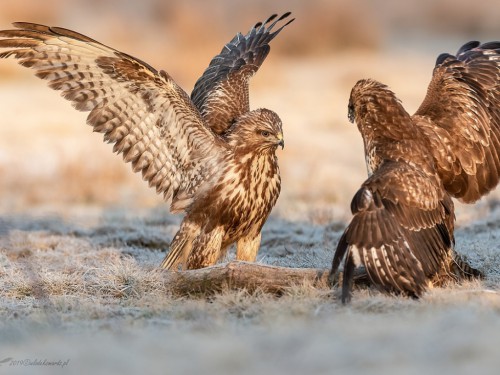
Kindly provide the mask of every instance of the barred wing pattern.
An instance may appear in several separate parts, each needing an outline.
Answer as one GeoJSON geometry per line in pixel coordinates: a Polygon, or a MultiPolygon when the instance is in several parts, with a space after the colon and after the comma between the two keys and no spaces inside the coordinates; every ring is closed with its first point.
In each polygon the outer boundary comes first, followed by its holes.
{"type": "Polygon", "coordinates": [[[202,119],[186,93],[164,72],[159,72],[140,60],[115,50],[81,34],[65,29],[28,23],[15,23],[16,30],[0,31],[0,58],[15,57],[21,65],[34,69],[37,76],[48,81],[51,88],[62,91],[62,96],[71,101],[76,109],[90,112],[86,121],[95,131],[103,133],[105,141],[114,144],[113,151],[122,154],[124,161],[131,162],[134,172],[141,172],[144,179],[168,200],[181,192],[185,200],[193,196],[199,187],[215,173],[217,161],[225,152],[225,146],[211,130],[205,126],[202,119]]]}
{"type": "Polygon", "coordinates": [[[446,189],[451,195],[467,203],[474,202],[490,191],[498,184],[500,177],[500,41],[481,44],[477,42],[469,42],[460,48],[456,56],[442,54],[438,57],[427,95],[422,104],[413,117],[414,121],[428,137],[435,160],[437,168],[446,189]]]}
{"type": "Polygon", "coordinates": [[[284,27],[291,23],[294,19],[289,20],[276,30],[272,31],[277,23],[288,18],[291,12],[287,12],[278,18],[275,13],[262,23],[257,23],[244,37],[240,32],[228,43],[224,46],[220,53],[212,59],[208,67],[196,83],[191,95],[191,99],[208,125],[217,134],[223,133],[232,125],[236,118],[249,111],[249,92],[248,81],[257,71],[267,56],[270,50],[269,44],[284,27]]]}
{"type": "Polygon", "coordinates": [[[423,172],[405,163],[387,162],[363,184],[354,197],[351,204],[353,218],[340,240],[331,267],[336,270],[345,256],[342,298],[343,303],[349,301],[352,278],[352,273],[355,267],[364,266],[370,279],[378,288],[386,292],[396,292],[417,297],[424,291],[427,285],[426,279],[438,273],[451,255],[453,243],[453,205],[448,196],[443,193],[439,186],[423,172]]]}
{"type": "Polygon", "coordinates": [[[439,55],[424,102],[413,116],[409,116],[393,92],[381,83],[368,79],[358,81],[352,90],[349,103],[349,119],[356,122],[364,142],[367,165],[371,175],[353,199],[353,219],[343,235],[334,255],[331,272],[335,273],[344,258],[344,281],[342,295],[344,301],[349,299],[353,268],[364,265],[370,279],[379,289],[419,297],[431,282],[483,276],[479,271],[469,266],[454,250],[454,209],[452,196],[470,204],[479,199],[498,185],[500,177],[500,42],[469,42],[461,47],[456,56],[445,54],[439,55]],[[401,175],[402,165],[408,170],[401,175]],[[415,180],[415,172],[421,175],[415,180]]]}

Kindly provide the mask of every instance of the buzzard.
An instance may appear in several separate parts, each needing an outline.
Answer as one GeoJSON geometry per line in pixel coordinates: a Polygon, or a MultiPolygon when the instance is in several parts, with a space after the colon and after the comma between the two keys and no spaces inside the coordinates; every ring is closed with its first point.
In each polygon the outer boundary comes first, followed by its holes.
{"type": "Polygon", "coordinates": [[[469,204],[474,202],[492,190],[499,183],[500,169],[500,42],[481,43],[474,41],[463,45],[455,55],[443,54],[438,56],[426,97],[413,117],[407,113],[395,95],[387,86],[370,79],[357,81],[351,92],[348,108],[349,121],[356,123],[364,141],[366,163],[369,176],[355,195],[351,203],[352,219],[340,239],[333,258],[331,275],[335,274],[341,262],[345,258],[341,301],[348,302],[355,267],[364,267],[371,282],[382,291],[419,298],[431,282],[481,275],[478,271],[467,265],[454,250],[454,208],[452,197],[469,204]]]}
{"type": "Polygon", "coordinates": [[[174,81],[168,73],[156,70],[143,61],[104,45],[86,36],[70,30],[29,23],[14,23],[17,29],[0,31],[0,58],[14,57],[22,65],[34,69],[36,76],[46,80],[51,88],[61,91],[63,97],[71,101],[77,110],[90,112],[86,121],[95,131],[102,133],[105,142],[114,144],[113,151],[122,155],[125,162],[130,162],[134,172],[141,172],[143,179],[169,202],[172,213],[187,213],[170,246],[170,251],[160,266],[171,270],[199,268],[212,265],[222,258],[232,243],[237,243],[236,259],[254,261],[260,245],[261,229],[276,202],[280,192],[280,177],[276,154],[277,146],[284,146],[282,123],[277,114],[267,109],[250,110],[248,81],[257,71],[270,51],[269,42],[291,21],[289,12],[279,17],[273,15],[263,22],[258,22],[244,37],[240,32],[211,60],[210,65],[196,83],[190,98],[174,81]]]}

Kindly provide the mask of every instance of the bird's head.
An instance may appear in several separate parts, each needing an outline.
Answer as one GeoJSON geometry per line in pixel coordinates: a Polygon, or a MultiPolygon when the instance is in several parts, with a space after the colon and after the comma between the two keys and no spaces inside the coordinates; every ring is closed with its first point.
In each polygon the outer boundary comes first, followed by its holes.
{"type": "Polygon", "coordinates": [[[351,91],[348,106],[348,118],[351,123],[357,122],[368,110],[369,103],[375,104],[378,95],[384,91],[388,91],[388,87],[385,85],[371,79],[362,79],[355,84],[351,91]]]}
{"type": "Polygon", "coordinates": [[[282,123],[279,117],[275,112],[265,109],[258,109],[249,112],[239,117],[231,127],[226,135],[228,142],[233,148],[241,150],[246,150],[250,152],[275,152],[278,146],[284,147],[284,141],[282,127],[282,123]]]}
{"type": "Polygon", "coordinates": [[[355,84],[351,91],[348,106],[348,118],[351,123],[355,122],[362,133],[369,132],[373,127],[377,127],[378,132],[382,130],[381,127],[396,128],[402,125],[400,122],[405,122],[410,118],[395,95],[386,85],[371,79],[362,79],[355,84]]]}

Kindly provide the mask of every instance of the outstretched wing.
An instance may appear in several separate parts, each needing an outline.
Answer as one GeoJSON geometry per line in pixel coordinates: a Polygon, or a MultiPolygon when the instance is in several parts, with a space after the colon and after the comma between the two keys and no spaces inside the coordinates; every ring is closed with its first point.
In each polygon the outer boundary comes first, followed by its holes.
{"type": "Polygon", "coordinates": [[[473,202],[490,191],[498,184],[500,177],[500,42],[493,42],[482,44],[478,42],[469,42],[460,48],[456,56],[443,54],[438,57],[431,82],[425,99],[413,117],[414,121],[426,135],[430,144],[438,170],[447,191],[453,196],[465,202],[473,202]]]}
{"type": "Polygon", "coordinates": [[[227,130],[237,117],[249,111],[249,96],[248,81],[260,67],[270,51],[269,43],[283,28],[295,19],[290,20],[273,32],[274,25],[290,16],[289,12],[276,19],[277,15],[273,15],[264,22],[256,24],[244,37],[240,32],[228,43],[224,47],[220,53],[212,59],[208,67],[196,83],[191,94],[191,99],[202,115],[205,121],[215,133],[220,134],[227,130]]]}
{"type": "Polygon", "coordinates": [[[86,121],[94,130],[104,134],[104,140],[114,144],[114,151],[122,154],[124,160],[131,163],[134,171],[141,171],[143,178],[168,200],[180,193],[191,196],[215,170],[215,165],[223,147],[215,134],[208,129],[187,95],[165,72],[159,72],[140,60],[101,44],[94,40],[70,30],[28,23],[15,23],[17,30],[0,31],[0,58],[14,57],[21,65],[35,69],[37,77],[48,80],[51,88],[62,91],[62,96],[71,101],[76,109],[90,112],[86,121]]]}
{"type": "Polygon", "coordinates": [[[362,186],[355,195],[351,204],[353,218],[340,240],[332,264],[332,273],[336,272],[341,262],[345,257],[342,297],[343,303],[349,299],[354,267],[364,266],[372,283],[386,292],[394,292],[417,297],[427,288],[427,278],[439,271],[451,253],[453,238],[453,203],[447,195],[443,196],[438,186],[427,175],[405,163],[385,162],[362,186]]]}

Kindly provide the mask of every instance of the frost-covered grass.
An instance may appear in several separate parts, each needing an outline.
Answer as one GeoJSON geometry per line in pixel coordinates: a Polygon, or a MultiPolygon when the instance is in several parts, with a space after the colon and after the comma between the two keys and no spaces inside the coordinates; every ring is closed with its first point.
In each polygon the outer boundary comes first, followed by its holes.
{"type": "MultiPolygon", "coordinates": [[[[292,287],[281,298],[259,292],[227,291],[211,296],[182,297],[171,294],[163,271],[156,269],[179,220],[157,209],[141,211],[122,209],[116,211],[73,209],[65,220],[53,213],[49,216],[6,215],[2,217],[0,254],[0,357],[71,359],[66,370],[72,373],[120,371],[133,374],[144,368],[150,373],[197,372],[232,374],[276,373],[285,374],[345,372],[398,373],[409,371],[438,373],[452,371],[465,374],[473,368],[480,368],[487,372],[499,364],[496,352],[499,342],[500,318],[498,225],[499,212],[495,211],[483,221],[458,230],[459,250],[468,255],[472,262],[487,273],[487,279],[430,290],[420,301],[383,295],[371,289],[357,289],[351,305],[342,307],[334,292],[315,289],[307,285],[292,287]]],[[[263,247],[259,256],[267,264],[314,267],[329,267],[334,243],[340,234],[341,223],[319,224],[289,221],[274,215],[263,232],[263,247]]],[[[27,368],[11,367],[9,371],[23,373],[27,368]]]]}

